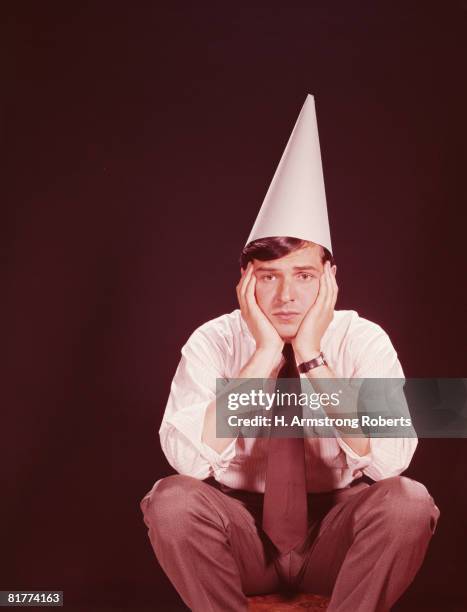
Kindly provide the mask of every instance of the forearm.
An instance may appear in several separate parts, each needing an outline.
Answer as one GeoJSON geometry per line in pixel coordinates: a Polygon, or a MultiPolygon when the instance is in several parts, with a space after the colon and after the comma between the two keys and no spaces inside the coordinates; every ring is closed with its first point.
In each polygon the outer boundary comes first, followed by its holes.
{"type": "MultiPolygon", "coordinates": [[[[337,378],[332,369],[328,366],[323,365],[309,370],[306,375],[313,385],[313,389],[318,393],[331,393],[336,391],[335,384],[331,383],[331,380],[337,378]],[[330,380],[330,384],[326,384],[326,380],[330,380]]],[[[335,427],[342,434],[341,439],[355,452],[361,456],[368,454],[370,450],[370,440],[366,438],[360,428],[335,427]],[[350,431],[354,434],[352,437],[344,435],[350,431]]],[[[354,416],[357,414],[358,393],[347,385],[342,384],[342,394],[339,403],[345,407],[345,415],[354,416]]],[[[301,353],[297,352],[296,357],[299,364],[313,359],[319,355],[319,351],[310,351],[301,353]]],[[[338,416],[332,409],[332,406],[326,406],[326,414],[331,417],[338,416]]]]}
{"type": "MultiPolygon", "coordinates": [[[[239,373],[237,378],[269,378],[274,370],[277,367],[281,357],[281,351],[275,350],[258,349],[255,352],[239,373]]],[[[202,441],[220,454],[232,441],[233,437],[224,437],[218,438],[216,434],[216,400],[213,400],[206,410],[202,436],[202,441]]]]}

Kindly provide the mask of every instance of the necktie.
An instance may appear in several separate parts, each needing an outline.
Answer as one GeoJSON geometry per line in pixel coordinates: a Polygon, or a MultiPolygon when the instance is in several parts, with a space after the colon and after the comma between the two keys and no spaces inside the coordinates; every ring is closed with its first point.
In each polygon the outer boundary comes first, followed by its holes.
{"type": "MultiPolygon", "coordinates": [[[[269,444],[263,511],[263,529],[281,554],[289,552],[305,540],[307,532],[307,501],[303,429],[295,433],[298,437],[291,437],[294,432],[285,431],[291,429],[290,424],[287,428],[281,427],[281,433],[289,437],[278,437],[276,430],[276,435],[270,437],[269,444]]],[[[301,391],[298,371],[296,367],[293,350],[291,344],[285,344],[283,353],[286,360],[278,375],[276,388],[280,393],[287,392],[294,392],[298,395],[301,391]]],[[[291,421],[294,411],[287,408],[287,402],[284,413],[286,422],[291,421]]],[[[272,419],[280,415],[280,408],[276,405],[274,409],[272,419]]]]}

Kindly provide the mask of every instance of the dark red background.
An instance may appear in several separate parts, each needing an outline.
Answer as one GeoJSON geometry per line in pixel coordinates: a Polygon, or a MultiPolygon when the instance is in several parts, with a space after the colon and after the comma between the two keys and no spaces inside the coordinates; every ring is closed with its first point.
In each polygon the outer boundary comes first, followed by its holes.
{"type": "MultiPolygon", "coordinates": [[[[154,2],[3,3],[2,48],[2,188],[6,190],[1,223],[4,260],[2,335],[7,356],[2,407],[2,516],[0,589],[64,589],[66,602],[87,610],[115,608],[175,610],[179,601],[153,557],[138,502],[155,480],[171,472],[159,448],[157,432],[182,344],[198,324],[236,307],[237,261],[306,94],[315,94],[340,295],[337,308],[351,308],[382,325],[390,334],[408,376],[465,376],[465,273],[466,131],[467,2],[452,2],[173,3],[163,7],[154,2]]],[[[422,570],[396,609],[447,610],[466,610],[466,440],[422,440],[407,475],[425,482],[441,510],[441,519],[422,570]]]]}

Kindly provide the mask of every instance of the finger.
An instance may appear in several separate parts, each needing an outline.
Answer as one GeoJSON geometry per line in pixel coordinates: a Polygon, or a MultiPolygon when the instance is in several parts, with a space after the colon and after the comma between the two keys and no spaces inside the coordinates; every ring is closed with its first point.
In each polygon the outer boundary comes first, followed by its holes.
{"type": "Polygon", "coordinates": [[[328,285],[326,273],[326,264],[324,270],[320,278],[320,281],[318,295],[315,303],[317,308],[324,308],[327,299],[328,293],[328,285]]]}
{"type": "Polygon", "coordinates": [[[324,274],[327,293],[326,294],[326,307],[329,307],[330,303],[332,299],[332,286],[331,281],[330,262],[326,260],[324,274]]]}
{"type": "Polygon", "coordinates": [[[334,265],[332,268],[331,281],[332,286],[333,290],[333,309],[335,305],[337,300],[338,294],[338,287],[336,278],[337,266],[334,265]]]}
{"type": "Polygon", "coordinates": [[[247,287],[252,275],[252,266],[248,266],[246,271],[244,277],[241,282],[238,293],[239,302],[241,307],[242,312],[247,316],[249,316],[249,310],[250,310],[246,296],[247,287]]]}
{"type": "Polygon", "coordinates": [[[334,296],[331,305],[331,310],[333,311],[335,307],[337,300],[338,292],[336,291],[334,291],[334,296]]]}
{"type": "Polygon", "coordinates": [[[333,311],[337,300],[337,291],[333,286],[332,288],[330,301],[329,302],[329,310],[332,311],[333,311]]]}
{"type": "Polygon", "coordinates": [[[254,272],[253,265],[251,265],[246,275],[244,280],[243,291],[243,296],[247,301],[247,297],[250,290],[251,283],[255,283],[256,279],[254,272]]]}
{"type": "Polygon", "coordinates": [[[331,270],[331,266],[330,262],[327,262],[328,265],[327,268],[328,288],[329,290],[327,302],[327,308],[332,310],[335,303],[336,297],[336,289],[337,285],[336,285],[334,276],[331,270]]]}
{"type": "Polygon", "coordinates": [[[239,282],[236,289],[237,291],[237,295],[240,306],[244,312],[246,307],[245,298],[245,292],[246,284],[248,280],[251,273],[251,262],[249,262],[242,277],[239,282]]]}
{"type": "Polygon", "coordinates": [[[246,286],[245,295],[245,299],[249,309],[254,309],[257,304],[255,294],[256,280],[256,276],[252,273],[246,286]]]}
{"type": "Polygon", "coordinates": [[[320,313],[323,314],[327,313],[329,309],[331,304],[332,294],[332,288],[330,282],[327,262],[326,262],[322,276],[322,300],[320,303],[320,313]]]}
{"type": "Polygon", "coordinates": [[[249,270],[253,268],[253,262],[251,261],[249,261],[244,269],[243,267],[242,270],[242,277],[246,277],[245,276],[249,270]]]}
{"type": "Polygon", "coordinates": [[[336,277],[337,267],[338,266],[334,265],[331,267],[330,265],[330,276],[331,284],[335,292],[336,291],[338,290],[337,280],[336,277]]]}
{"type": "Polygon", "coordinates": [[[253,263],[249,262],[244,274],[239,284],[239,290],[242,297],[244,298],[247,285],[252,273],[252,264],[253,263]]]}
{"type": "MultiPolygon", "coordinates": [[[[241,268],[241,272],[240,277],[236,286],[237,293],[237,295],[239,290],[247,268],[243,269],[244,268],[241,268]]],[[[248,265],[247,266],[248,268],[248,265]]]]}

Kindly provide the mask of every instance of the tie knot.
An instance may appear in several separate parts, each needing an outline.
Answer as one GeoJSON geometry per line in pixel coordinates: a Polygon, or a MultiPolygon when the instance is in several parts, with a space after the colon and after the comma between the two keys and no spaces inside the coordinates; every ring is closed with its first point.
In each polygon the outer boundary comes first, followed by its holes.
{"type": "Polygon", "coordinates": [[[285,343],[283,348],[282,353],[287,362],[291,362],[295,363],[294,352],[291,343],[285,343]]]}
{"type": "Polygon", "coordinates": [[[296,364],[295,357],[292,345],[289,343],[285,344],[282,351],[285,361],[278,375],[279,378],[295,378],[299,376],[296,364]]]}

